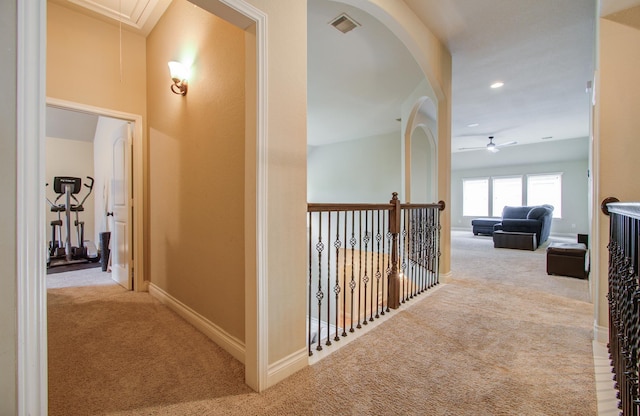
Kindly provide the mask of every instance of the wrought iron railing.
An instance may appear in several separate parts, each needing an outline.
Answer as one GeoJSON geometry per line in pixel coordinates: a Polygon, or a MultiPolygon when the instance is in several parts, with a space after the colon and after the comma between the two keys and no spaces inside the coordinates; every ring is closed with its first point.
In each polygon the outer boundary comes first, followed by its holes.
{"type": "Polygon", "coordinates": [[[439,283],[440,229],[440,212],[446,205],[441,201],[436,204],[401,204],[395,192],[389,204],[342,204],[308,203],[308,350],[311,357],[314,349],[319,351],[337,341],[360,329],[416,296],[439,283]]]}
{"type": "Polygon", "coordinates": [[[620,415],[638,416],[640,412],[639,370],[640,332],[640,293],[638,269],[638,257],[640,225],[640,203],[616,203],[616,198],[606,198],[602,205],[603,211],[610,216],[609,262],[608,275],[609,333],[609,350],[619,402],[620,415]]]}

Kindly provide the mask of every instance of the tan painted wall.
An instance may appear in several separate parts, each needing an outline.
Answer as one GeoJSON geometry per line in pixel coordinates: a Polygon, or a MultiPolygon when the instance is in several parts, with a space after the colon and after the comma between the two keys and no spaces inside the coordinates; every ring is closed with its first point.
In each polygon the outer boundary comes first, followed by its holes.
{"type": "Polygon", "coordinates": [[[267,86],[269,103],[266,124],[268,140],[268,207],[267,218],[268,240],[267,244],[268,266],[268,361],[270,365],[296,352],[306,349],[306,340],[299,335],[305,334],[306,296],[306,282],[304,278],[306,266],[306,151],[307,31],[306,2],[298,0],[247,0],[268,15],[267,31],[268,73],[267,86]]]}
{"type": "MultiPolygon", "coordinates": [[[[17,415],[17,386],[16,382],[17,370],[17,277],[16,248],[17,244],[16,231],[17,222],[16,189],[16,151],[17,147],[16,114],[17,103],[15,86],[10,86],[0,98],[0,193],[5,204],[0,217],[0,284],[0,370],[0,415],[17,415]]],[[[16,1],[0,2],[0,25],[2,32],[0,39],[0,48],[3,52],[0,61],[0,77],[5,80],[15,80],[17,76],[17,63],[16,46],[17,42],[16,11],[16,1]]]]}
{"type": "Polygon", "coordinates": [[[245,130],[244,69],[244,31],[183,0],[174,0],[147,39],[149,149],[150,153],[150,276],[153,283],[238,339],[244,340],[244,150],[245,130]],[[188,93],[184,97],[171,93],[167,61],[193,61],[188,93]]]}
{"type": "Polygon", "coordinates": [[[635,179],[640,151],[640,141],[637,136],[640,129],[640,90],[637,86],[638,81],[637,76],[640,65],[640,30],[604,19],[599,20],[599,82],[596,88],[596,129],[593,135],[597,145],[598,176],[594,178],[596,182],[594,216],[597,216],[596,225],[600,237],[598,244],[599,250],[597,276],[599,287],[597,295],[596,325],[608,327],[607,302],[606,298],[607,284],[608,251],[606,247],[608,242],[609,220],[599,209],[599,204],[604,198],[612,196],[624,202],[640,202],[640,182],[635,179]]]}
{"type": "Polygon", "coordinates": [[[120,42],[120,31],[118,26],[84,15],[51,2],[47,2],[47,96],[54,98],[146,116],[146,93],[145,38],[139,35],[122,29],[122,42],[120,42]]]}

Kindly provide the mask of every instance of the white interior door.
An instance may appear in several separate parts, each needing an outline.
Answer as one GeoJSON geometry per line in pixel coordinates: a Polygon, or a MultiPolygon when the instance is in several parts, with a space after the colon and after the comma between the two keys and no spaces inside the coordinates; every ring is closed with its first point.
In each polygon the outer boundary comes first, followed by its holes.
{"type": "Polygon", "coordinates": [[[113,279],[128,290],[133,290],[132,267],[132,238],[131,215],[132,197],[131,160],[132,135],[130,123],[126,123],[113,137],[112,145],[113,167],[110,188],[111,192],[109,217],[111,217],[110,225],[111,235],[111,275],[113,279]]]}

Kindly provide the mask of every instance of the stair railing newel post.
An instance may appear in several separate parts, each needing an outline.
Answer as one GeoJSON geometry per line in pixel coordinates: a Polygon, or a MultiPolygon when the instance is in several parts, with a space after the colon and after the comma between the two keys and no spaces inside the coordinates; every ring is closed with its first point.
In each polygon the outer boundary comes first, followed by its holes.
{"type": "Polygon", "coordinates": [[[390,202],[392,206],[389,212],[389,231],[392,235],[391,250],[391,269],[388,277],[389,281],[388,298],[388,307],[392,309],[397,309],[400,305],[400,293],[402,281],[399,271],[398,240],[398,236],[400,232],[401,222],[401,206],[397,192],[393,192],[390,202]]]}

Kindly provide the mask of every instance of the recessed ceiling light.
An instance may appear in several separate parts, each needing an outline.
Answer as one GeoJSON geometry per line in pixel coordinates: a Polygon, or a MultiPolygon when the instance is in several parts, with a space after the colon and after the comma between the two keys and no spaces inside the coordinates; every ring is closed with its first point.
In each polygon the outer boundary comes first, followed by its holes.
{"type": "Polygon", "coordinates": [[[470,123],[472,124],[468,124],[467,127],[478,127],[479,125],[479,123],[470,123]]]}
{"type": "Polygon", "coordinates": [[[489,86],[493,89],[499,88],[503,86],[505,84],[502,82],[496,82],[490,85],[492,86],[489,86]]]}

